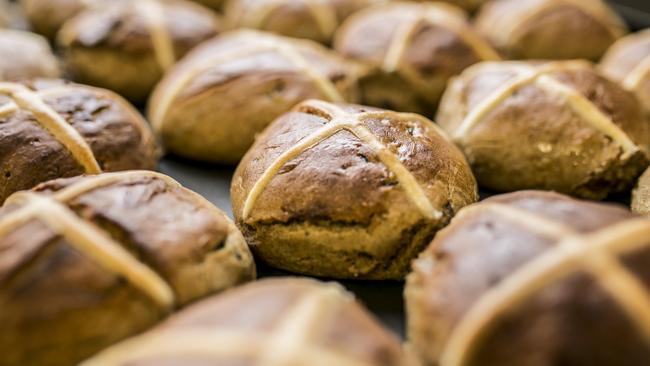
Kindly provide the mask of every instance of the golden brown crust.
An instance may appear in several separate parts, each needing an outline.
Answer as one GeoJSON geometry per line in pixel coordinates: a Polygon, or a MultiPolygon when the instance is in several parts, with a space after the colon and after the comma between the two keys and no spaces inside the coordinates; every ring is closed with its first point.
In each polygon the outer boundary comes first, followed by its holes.
{"type": "Polygon", "coordinates": [[[119,340],[144,330],[165,315],[174,306],[181,306],[196,299],[250,279],[255,275],[253,262],[242,236],[225,214],[194,193],[182,187],[170,178],[154,172],[132,171],[56,180],[39,185],[33,193],[17,193],[0,211],[0,249],[3,255],[0,261],[0,302],[3,310],[0,314],[0,349],[3,355],[0,365],[53,365],[72,364],[119,340]],[[165,288],[171,289],[171,295],[165,295],[165,288]]]}
{"type": "Polygon", "coordinates": [[[498,191],[509,191],[523,189],[546,189],[591,198],[603,198],[608,194],[626,189],[647,165],[649,130],[638,103],[632,95],[598,74],[590,64],[579,61],[544,63],[505,62],[497,63],[484,63],[473,66],[452,82],[446,92],[438,112],[438,122],[464,150],[481,186],[498,191]]]}
{"type": "Polygon", "coordinates": [[[368,64],[373,70],[361,80],[362,99],[365,104],[391,109],[432,115],[449,78],[459,73],[468,66],[483,60],[498,60],[499,56],[487,43],[476,35],[466,19],[467,15],[461,9],[442,3],[432,3],[396,2],[372,7],[359,11],[349,18],[338,31],[335,41],[335,49],[345,56],[368,64]]]}
{"type": "Polygon", "coordinates": [[[0,135],[0,159],[3,169],[0,176],[0,202],[4,201],[12,192],[30,188],[41,182],[56,178],[75,176],[85,172],[95,174],[101,171],[115,171],[133,169],[154,169],[159,156],[155,140],[146,122],[136,110],[120,97],[109,91],[69,83],[59,80],[39,80],[25,84],[3,83],[0,92],[0,135]]]}
{"type": "Polygon", "coordinates": [[[598,60],[612,43],[627,32],[627,27],[621,18],[601,0],[496,0],[483,6],[476,19],[477,30],[488,39],[499,50],[509,58],[516,59],[586,59],[594,61],[598,60]]]}
{"type": "Polygon", "coordinates": [[[164,71],[198,44],[216,35],[220,28],[219,21],[213,12],[197,4],[183,0],[145,0],[141,1],[120,1],[103,3],[83,11],[65,24],[58,36],[58,42],[65,51],[67,67],[75,79],[83,83],[100,86],[113,90],[135,102],[143,102],[162,75],[164,71]]]}
{"type": "Polygon", "coordinates": [[[336,30],[342,21],[354,12],[369,5],[382,2],[382,0],[327,0],[323,1],[301,0],[235,0],[227,3],[225,10],[225,15],[229,28],[239,28],[243,27],[268,31],[291,37],[307,39],[326,44],[330,42],[336,30]]]}
{"type": "Polygon", "coordinates": [[[552,364],[560,360],[572,365],[643,365],[650,355],[650,319],[643,315],[650,299],[646,286],[650,281],[647,269],[650,222],[640,219],[623,208],[575,200],[555,193],[528,191],[497,196],[462,210],[447,228],[442,231],[414,264],[405,289],[410,341],[426,365],[456,366],[461,365],[528,365],[552,364]]]}
{"type": "Polygon", "coordinates": [[[0,81],[14,81],[35,78],[57,78],[60,74],[58,62],[49,45],[46,39],[33,33],[14,30],[0,29],[0,53],[3,57],[0,61],[0,81]]]}
{"type": "Polygon", "coordinates": [[[262,259],[278,267],[302,273],[343,278],[402,278],[410,260],[439,228],[445,225],[458,209],[476,200],[476,186],[470,170],[460,152],[439,133],[432,122],[418,115],[386,111],[362,106],[306,101],[276,120],[258,139],[239,165],[232,182],[231,193],[235,218],[249,243],[262,259]]]}
{"type": "Polygon", "coordinates": [[[396,338],[384,329],[346,292],[337,284],[297,278],[281,278],[263,280],[230,291],[197,304],[176,315],[152,331],[111,348],[84,362],[83,366],[120,365],[148,366],[162,363],[166,365],[235,364],[243,366],[274,365],[401,366],[407,363],[396,338]]]}
{"type": "Polygon", "coordinates": [[[297,40],[255,31],[232,31],[201,45],[170,71],[156,89],[149,103],[149,115],[155,130],[161,137],[166,147],[171,152],[196,159],[224,163],[236,163],[251,145],[255,135],[271,121],[304,99],[319,98],[335,101],[356,100],[357,71],[355,67],[324,47],[311,41],[297,40]]]}

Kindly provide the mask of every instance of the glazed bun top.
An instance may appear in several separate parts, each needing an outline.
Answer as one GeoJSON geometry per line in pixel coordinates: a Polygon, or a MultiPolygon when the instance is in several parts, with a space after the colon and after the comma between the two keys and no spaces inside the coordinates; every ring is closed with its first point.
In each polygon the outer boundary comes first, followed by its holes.
{"type": "Polygon", "coordinates": [[[37,184],[51,179],[111,171],[134,169],[155,169],[159,154],[156,141],[147,123],[137,110],[122,98],[107,90],[56,80],[40,79],[23,83],[0,82],[0,161],[2,168],[0,179],[0,203],[12,192],[31,188],[37,184]]]}
{"type": "Polygon", "coordinates": [[[328,219],[340,223],[364,223],[404,207],[396,202],[409,201],[412,208],[429,220],[441,220],[476,199],[476,187],[474,179],[462,154],[431,121],[417,114],[396,112],[352,104],[336,104],[315,100],[308,100],[296,106],[294,110],[280,117],[260,136],[239,165],[231,188],[235,218],[243,224],[250,225],[257,223],[328,219]]]}
{"type": "Polygon", "coordinates": [[[263,280],[239,287],[196,304],[173,316],[166,322],[144,334],[110,348],[83,363],[83,366],[111,365],[116,366],[135,365],[139,366],[168,365],[235,365],[248,366],[265,365],[364,366],[405,366],[407,363],[398,340],[381,326],[338,284],[298,278],[280,278],[263,280]]]}
{"type": "Polygon", "coordinates": [[[494,0],[482,7],[476,19],[477,30],[491,41],[496,48],[509,58],[518,59],[567,59],[582,58],[597,61],[612,43],[627,32],[627,28],[623,20],[602,0],[494,0]]]}
{"type": "Polygon", "coordinates": [[[313,42],[274,35],[270,33],[250,30],[236,30],[221,35],[203,44],[192,52],[164,77],[149,102],[153,110],[149,115],[154,128],[161,128],[171,103],[176,99],[196,95],[216,85],[223,84],[240,75],[268,72],[285,72],[298,73],[312,82],[314,86],[324,98],[336,102],[342,102],[350,98],[342,94],[337,88],[337,84],[354,85],[356,81],[356,74],[358,70],[335,53],[313,42]]]}
{"type": "Polygon", "coordinates": [[[625,189],[647,164],[650,130],[637,100],[615,83],[599,74],[591,63],[583,61],[528,62],[509,61],[479,63],[467,69],[448,86],[437,114],[437,121],[453,140],[461,146],[473,167],[480,184],[498,191],[506,191],[535,188],[552,190],[592,198],[602,198],[612,191],[625,189]]]}
{"type": "MultiPolygon", "coordinates": [[[[574,110],[585,120],[585,124],[601,131],[619,144],[626,153],[630,154],[640,150],[648,151],[648,129],[640,122],[638,104],[627,101],[627,94],[612,82],[600,75],[591,63],[581,61],[531,62],[506,61],[502,62],[485,62],[470,67],[450,85],[448,92],[450,98],[460,93],[462,97],[462,108],[458,109],[451,105],[439,111],[439,121],[455,140],[462,142],[470,140],[474,131],[482,130],[480,126],[498,117],[497,112],[510,106],[510,100],[516,101],[519,97],[533,102],[560,97],[566,101],[563,105],[570,107],[574,110]],[[540,96],[519,95],[518,91],[534,88],[541,92],[540,96]],[[596,90],[606,87],[608,89],[596,95],[596,90]]],[[[552,120],[553,116],[548,115],[545,119],[552,120]]],[[[532,108],[533,104],[527,103],[528,107],[532,108]]]]}
{"type": "Polygon", "coordinates": [[[216,34],[220,27],[218,18],[212,11],[190,1],[184,0],[141,0],[135,1],[117,0],[98,3],[82,12],[66,23],[58,35],[59,44],[67,48],[80,47],[84,48],[111,49],[122,49],[126,52],[133,53],[153,51],[157,61],[162,69],[168,68],[198,43],[216,34]]]}
{"type": "Polygon", "coordinates": [[[474,63],[487,60],[501,60],[500,56],[487,41],[481,38],[474,30],[468,20],[467,15],[462,9],[445,3],[420,2],[391,2],[362,9],[348,18],[337,32],[333,47],[344,56],[367,65],[371,69],[361,81],[362,99],[364,104],[390,109],[420,113],[428,116],[432,116],[449,79],[474,63]]]}
{"type": "MultiPolygon", "coordinates": [[[[228,250],[242,251],[241,255],[247,254],[237,230],[225,214],[197,194],[186,189],[168,176],[150,171],[130,171],[53,180],[39,185],[33,191],[21,191],[11,196],[0,211],[0,232],[2,236],[0,243],[7,255],[0,270],[0,281],[9,279],[18,271],[35,270],[28,260],[37,252],[45,249],[53,237],[70,245],[111,272],[116,272],[168,311],[176,304],[184,304],[202,295],[201,289],[195,288],[188,282],[179,261],[188,261],[200,251],[208,252],[207,246],[237,246],[228,250]],[[139,250],[139,259],[128,253],[127,244],[139,250]],[[23,235],[28,227],[32,229],[28,239],[23,235]],[[122,234],[108,236],[103,230],[122,234]],[[14,245],[20,238],[22,246],[14,245]],[[175,225],[166,225],[173,220],[175,225]],[[159,210],[163,206],[170,210],[159,210]],[[139,207],[135,209],[135,201],[139,207]]],[[[241,265],[250,272],[251,258],[247,257],[241,265]]]]}
{"type": "Polygon", "coordinates": [[[149,102],[149,118],[156,132],[161,135],[166,147],[171,151],[202,160],[229,163],[238,162],[254,141],[254,136],[274,119],[304,99],[319,98],[336,102],[355,101],[359,68],[336,53],[313,41],[295,39],[252,30],[238,30],[225,33],[200,45],[166,74],[154,91],[149,102]]]}
{"type": "Polygon", "coordinates": [[[36,34],[22,31],[5,29],[0,29],[0,72],[0,81],[15,81],[33,78],[55,78],[59,76],[60,72],[58,62],[49,45],[46,39],[36,34]]]}
{"type": "Polygon", "coordinates": [[[637,216],[622,207],[577,200],[554,193],[538,191],[522,191],[493,197],[463,209],[436,237],[430,246],[413,265],[413,271],[408,278],[406,291],[409,319],[409,336],[426,365],[526,365],[553,364],[558,358],[571,365],[644,365],[650,354],[647,344],[650,326],[647,310],[650,305],[649,283],[650,221],[637,216]]]}
{"type": "Polygon", "coordinates": [[[457,7],[442,3],[398,2],[388,3],[367,8],[355,14],[347,20],[343,27],[339,30],[335,44],[336,49],[347,56],[357,59],[368,61],[389,68],[396,68],[403,57],[413,62],[414,66],[431,64],[427,58],[435,57],[435,55],[420,54],[422,45],[418,48],[417,37],[433,28],[440,28],[446,31],[466,44],[475,57],[486,60],[500,59],[493,49],[482,39],[475,34],[467,21],[467,14],[457,7]]]}

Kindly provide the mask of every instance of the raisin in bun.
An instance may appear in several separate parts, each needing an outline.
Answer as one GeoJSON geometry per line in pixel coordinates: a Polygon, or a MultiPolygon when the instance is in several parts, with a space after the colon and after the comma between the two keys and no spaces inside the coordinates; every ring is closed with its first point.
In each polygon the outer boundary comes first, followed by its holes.
{"type": "Polygon", "coordinates": [[[590,63],[581,61],[533,62],[485,62],[470,67],[451,83],[444,96],[436,120],[466,154],[481,187],[503,192],[525,189],[538,189],[551,190],[587,198],[601,199],[612,193],[627,190],[648,164],[649,127],[636,98],[615,83],[600,75],[590,63]]]}
{"type": "Polygon", "coordinates": [[[338,278],[401,279],[407,273],[410,262],[461,207],[477,201],[476,183],[468,165],[461,153],[432,122],[422,116],[348,104],[335,104],[309,99],[273,122],[259,137],[238,166],[232,181],[231,194],[235,219],[251,247],[260,259],[275,267],[303,274],[338,278]]]}
{"type": "Polygon", "coordinates": [[[23,191],[11,196],[0,210],[0,322],[0,365],[55,366],[75,364],[109,345],[147,329],[172,311],[202,297],[252,279],[256,275],[252,257],[241,234],[225,214],[197,194],[184,188],[167,176],[149,171],[130,171],[54,180],[41,184],[32,191],[23,191]]]}
{"type": "Polygon", "coordinates": [[[149,119],[168,151],[178,155],[204,161],[229,164],[237,163],[252,144],[256,134],[260,132],[274,119],[305,99],[318,98],[339,102],[356,100],[358,69],[334,52],[312,41],[294,39],[251,30],[241,30],[226,33],[201,45],[169,72],[157,87],[150,100],[148,108],[149,119]]]}
{"type": "Polygon", "coordinates": [[[495,47],[510,59],[585,59],[596,61],[600,58],[611,44],[627,32],[627,28],[623,20],[602,0],[494,0],[482,7],[476,18],[476,25],[479,32],[492,42],[495,47]]]}
{"type": "Polygon", "coordinates": [[[106,88],[114,91],[136,103],[144,102],[153,88],[166,70],[198,44],[216,35],[220,28],[220,21],[211,10],[187,0],[153,0],[119,1],[105,2],[87,9],[65,23],[58,36],[58,43],[63,49],[65,64],[73,79],[79,82],[106,88]]]}
{"type": "Polygon", "coordinates": [[[499,56],[488,43],[476,34],[466,19],[467,15],[459,8],[443,3],[394,2],[367,8],[356,13],[347,19],[337,33],[334,46],[342,55],[368,65],[372,70],[360,80],[363,104],[395,110],[413,112],[432,116],[449,79],[474,63],[486,60],[499,60],[499,56]]]}
{"type": "Polygon", "coordinates": [[[555,193],[536,191],[525,191],[493,197],[462,209],[449,226],[442,230],[414,263],[412,273],[408,276],[405,291],[409,342],[425,366],[537,366],[541,365],[644,366],[650,358],[650,320],[647,315],[650,304],[650,221],[636,216],[623,207],[577,200],[555,193]]]}
{"type": "Polygon", "coordinates": [[[159,150],[150,128],[142,116],[125,100],[110,91],[57,80],[43,80],[24,83],[0,82],[0,204],[13,192],[31,188],[37,184],[52,179],[87,174],[95,174],[105,171],[116,171],[134,169],[155,169],[159,156],[159,150]]]}

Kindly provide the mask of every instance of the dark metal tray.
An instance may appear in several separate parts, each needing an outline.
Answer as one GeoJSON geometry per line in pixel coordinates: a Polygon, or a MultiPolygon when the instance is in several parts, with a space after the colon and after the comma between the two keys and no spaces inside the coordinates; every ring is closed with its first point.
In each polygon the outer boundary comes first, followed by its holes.
{"type": "MultiPolygon", "coordinates": [[[[227,213],[232,217],[229,189],[234,167],[217,166],[189,161],[173,157],[167,157],[161,161],[160,170],[173,177],[185,186],[201,194],[227,213]]],[[[367,307],[387,326],[400,336],[404,337],[405,323],[402,293],[403,289],[403,281],[353,281],[338,281],[355,294],[360,301],[367,307]]],[[[650,0],[618,0],[612,2],[615,7],[625,18],[630,26],[634,30],[650,27],[650,0]]],[[[259,278],[282,275],[295,275],[265,266],[257,261],[259,278]]]]}

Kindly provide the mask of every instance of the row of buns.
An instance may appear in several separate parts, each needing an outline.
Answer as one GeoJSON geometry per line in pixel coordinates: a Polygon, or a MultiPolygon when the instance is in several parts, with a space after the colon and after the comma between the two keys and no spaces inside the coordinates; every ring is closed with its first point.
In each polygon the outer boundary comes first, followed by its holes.
{"type": "MultiPolygon", "coordinates": [[[[0,352],[0,365],[80,365],[95,366],[158,365],[329,365],[372,366],[548,364],[631,365],[644,365],[650,355],[648,340],[650,295],[647,289],[650,221],[621,207],[580,200],[545,191],[523,191],[495,196],[463,208],[416,259],[405,286],[408,343],[403,345],[339,285],[295,277],[255,280],[255,266],[244,236],[226,215],[197,194],[164,175],[149,171],[129,171],[53,180],[11,196],[0,210],[0,352]]],[[[274,241],[252,245],[256,253],[274,241]]],[[[334,266],[344,259],[329,257],[334,266]]]]}
{"type": "MultiPolygon", "coordinates": [[[[550,190],[593,200],[628,191],[650,162],[646,85],[650,79],[649,44],[643,31],[625,37],[626,25],[603,2],[582,0],[497,0],[482,7],[473,26],[461,9],[442,3],[417,2],[303,1],[230,1],[223,20],[210,10],[184,0],[96,1],[76,1],[75,16],[54,26],[67,71],[60,75],[46,41],[26,32],[0,30],[1,81],[0,90],[0,238],[0,365],[66,365],[81,362],[87,365],[444,365],[644,365],[650,357],[650,296],[646,287],[650,221],[625,209],[531,189],[550,190]],[[409,340],[405,347],[337,285],[296,278],[264,280],[226,290],[255,278],[253,256],[274,267],[309,276],[363,279],[405,279],[409,340]],[[208,201],[161,174],[137,169],[154,169],[163,149],[192,159],[238,165],[231,184],[234,223],[208,201]],[[315,39],[334,47],[257,30],[222,30],[242,25],[315,39]],[[15,82],[26,77],[54,77],[64,75],[91,86],[50,79],[15,82]],[[519,191],[479,201],[478,187],[503,192],[519,191]],[[140,103],[150,94],[146,121],[128,101],[140,103]],[[502,61],[511,58],[543,58],[551,61],[502,61]],[[300,25],[303,18],[321,34],[300,25]],[[2,48],[3,32],[13,42],[2,48]],[[610,48],[601,64],[595,62],[610,48]]],[[[36,30],[48,28],[58,11],[75,2],[33,1],[23,3],[36,30]]],[[[649,172],[638,181],[631,207],[644,214],[650,206],[649,172]]]]}
{"type": "MultiPolygon", "coordinates": [[[[506,57],[566,58],[579,57],[596,60],[626,29],[618,17],[598,1],[524,1],[509,12],[498,10],[509,3],[504,0],[488,5],[479,13],[476,32],[460,9],[441,3],[390,2],[364,8],[347,19],[338,31],[332,50],[311,41],[294,39],[251,30],[233,30],[206,41],[220,31],[216,15],[207,9],[183,0],[95,2],[64,25],[58,37],[70,77],[80,82],[112,90],[132,101],[143,101],[167,69],[148,100],[148,118],[166,151],[193,159],[230,164],[239,162],[254,140],[269,123],[303,100],[314,98],[336,103],[349,102],[434,117],[460,147],[471,163],[480,185],[497,191],[531,188],[549,189],[591,198],[602,198],[612,192],[628,188],[646,165],[646,159],[631,150],[647,150],[648,139],[644,121],[650,65],[647,61],[645,33],[631,35],[614,44],[598,68],[581,60],[550,63],[501,61],[506,57]],[[521,54],[489,36],[480,26],[505,13],[519,13],[516,24],[501,23],[483,27],[489,31],[502,26],[516,33],[509,41],[524,39],[522,45],[547,45],[548,54],[521,54]],[[527,28],[538,13],[541,18],[552,17],[556,29],[591,24],[581,32],[563,29],[581,40],[536,37],[546,26],[527,28]],[[616,145],[607,157],[600,147],[607,145],[602,135],[627,147],[619,160],[616,145]],[[596,123],[593,139],[582,134],[586,124],[596,123]],[[549,167],[566,166],[568,171],[556,175],[549,167]],[[575,12],[592,18],[575,22],[575,12]],[[589,149],[596,158],[577,157],[589,149]],[[585,44],[593,50],[581,52],[576,45],[585,44]],[[576,132],[567,133],[563,127],[574,124],[576,132]],[[633,99],[623,89],[634,92],[642,104],[633,99]],[[563,54],[562,46],[575,51],[574,55],[563,54]],[[528,140],[524,147],[512,135],[528,140]],[[545,122],[558,116],[555,125],[545,122]],[[595,31],[599,27],[608,37],[595,31]],[[181,57],[199,43],[186,57],[181,57]],[[505,81],[508,85],[496,90],[505,81]]],[[[47,55],[46,44],[34,36],[8,30],[0,38],[0,48],[20,50],[9,53],[4,72],[6,80],[58,76],[55,58],[47,55]]],[[[282,2],[269,2],[270,13],[282,2]]]]}

